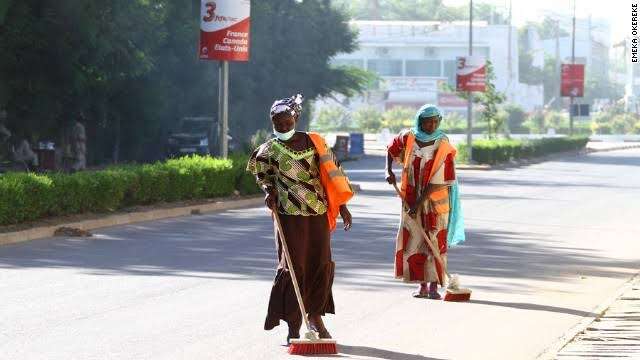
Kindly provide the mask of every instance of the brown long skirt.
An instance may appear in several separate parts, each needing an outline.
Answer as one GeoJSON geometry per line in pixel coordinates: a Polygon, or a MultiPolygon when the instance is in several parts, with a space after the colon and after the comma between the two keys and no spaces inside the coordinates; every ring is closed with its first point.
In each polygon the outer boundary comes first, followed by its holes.
{"type": "MultiPolygon", "coordinates": [[[[311,216],[296,216],[279,214],[283,230],[292,260],[305,307],[308,314],[321,315],[328,313],[335,313],[332,291],[332,286],[334,275],[334,263],[331,259],[330,236],[328,221],[326,215],[311,216]]],[[[267,316],[265,321],[264,330],[271,330],[283,320],[291,326],[300,326],[302,322],[301,315],[281,244],[281,240],[276,231],[275,236],[279,263],[270,297],[267,316]]],[[[274,221],[274,229],[278,228],[274,221]]]]}

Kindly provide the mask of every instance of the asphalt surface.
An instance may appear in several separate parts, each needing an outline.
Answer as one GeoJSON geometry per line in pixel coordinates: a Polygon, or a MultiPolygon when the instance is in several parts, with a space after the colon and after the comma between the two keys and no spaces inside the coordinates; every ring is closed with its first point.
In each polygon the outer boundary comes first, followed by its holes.
{"type": "MultiPolygon", "coordinates": [[[[566,157],[526,167],[489,171],[463,171],[459,172],[468,242],[449,251],[450,271],[460,274],[462,284],[474,290],[471,303],[455,303],[411,298],[412,286],[393,279],[394,240],[401,206],[391,187],[383,182],[383,158],[374,156],[345,164],[350,177],[363,188],[351,205],[355,225],[350,233],[338,230],[333,235],[333,256],[337,266],[334,290],[337,316],[327,316],[325,323],[339,343],[340,357],[364,359],[534,359],[640,270],[640,149],[566,157]]],[[[273,231],[268,214],[263,207],[158,221],[99,230],[93,238],[53,238],[0,247],[0,359],[288,359],[285,346],[286,324],[266,333],[262,328],[275,266],[273,231]]]]}

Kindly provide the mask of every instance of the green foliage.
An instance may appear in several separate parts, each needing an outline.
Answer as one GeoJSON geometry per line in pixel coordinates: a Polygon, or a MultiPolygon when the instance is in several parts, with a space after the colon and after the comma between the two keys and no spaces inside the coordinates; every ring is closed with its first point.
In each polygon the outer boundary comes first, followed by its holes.
{"type": "Polygon", "coordinates": [[[235,154],[230,157],[233,163],[233,174],[234,178],[233,183],[236,184],[236,189],[240,194],[245,195],[263,193],[256,183],[255,177],[250,173],[246,171],[247,163],[249,159],[248,155],[242,154],[235,154]]]}
{"type": "MultiPolygon", "coordinates": [[[[495,164],[520,159],[544,156],[550,154],[568,151],[577,151],[583,149],[589,140],[588,137],[562,137],[560,138],[547,138],[536,140],[528,140],[524,141],[503,139],[499,140],[477,140],[473,142],[473,160],[478,163],[487,164],[495,164]]],[[[465,143],[457,144],[457,148],[463,161],[468,158],[468,151],[465,143]]]]}
{"type": "Polygon", "coordinates": [[[381,129],[383,121],[383,116],[379,111],[374,108],[370,107],[361,108],[354,112],[352,116],[354,120],[357,127],[360,131],[374,133],[372,132],[377,132],[381,129]]]}
{"type": "Polygon", "coordinates": [[[597,131],[604,129],[607,125],[610,129],[610,133],[615,134],[632,134],[636,132],[638,127],[640,124],[640,118],[637,114],[629,113],[624,113],[622,114],[615,114],[610,117],[607,122],[596,122],[598,125],[597,131]]]}
{"type": "Polygon", "coordinates": [[[70,175],[64,174],[40,175],[21,173],[11,173],[0,176],[0,225],[10,224],[39,219],[43,217],[91,212],[110,212],[127,206],[193,199],[201,199],[231,195],[236,189],[241,194],[252,194],[260,192],[256,185],[253,176],[245,171],[248,155],[235,155],[230,159],[217,159],[209,157],[197,156],[184,157],[154,164],[118,166],[99,171],[78,172],[70,175]]]}
{"type": "MultiPolygon", "coordinates": [[[[216,114],[217,62],[197,60],[200,0],[118,0],[97,2],[90,0],[61,0],[57,1],[23,0],[2,3],[0,7],[0,54],[0,108],[8,109],[10,129],[22,129],[34,139],[52,139],[61,146],[62,133],[79,110],[87,114],[88,154],[90,163],[137,159],[158,160],[165,134],[180,117],[216,114]]],[[[235,139],[246,140],[258,129],[269,128],[267,110],[275,98],[302,92],[308,100],[335,92],[352,95],[365,88],[371,80],[371,75],[362,69],[330,67],[329,59],[338,53],[354,51],[356,34],[349,29],[346,16],[330,6],[329,1],[252,0],[251,59],[248,63],[230,63],[230,132],[235,139]]],[[[299,128],[306,128],[308,119],[303,117],[299,128]]]]}
{"type": "Polygon", "coordinates": [[[384,128],[389,128],[392,133],[396,133],[404,129],[413,127],[416,110],[411,108],[403,107],[394,107],[382,113],[382,124],[384,128]]]}
{"type": "Polygon", "coordinates": [[[460,114],[456,112],[446,112],[439,128],[446,133],[462,133],[466,132],[467,126],[467,119],[460,114]]]}
{"type": "Polygon", "coordinates": [[[546,133],[545,120],[545,114],[541,111],[536,111],[528,116],[525,121],[523,125],[530,130],[531,133],[537,134],[546,133]]]}
{"type": "Polygon", "coordinates": [[[343,131],[347,131],[351,130],[353,125],[351,119],[351,115],[343,106],[328,106],[319,110],[311,126],[311,129],[320,132],[343,131]]]}
{"type": "Polygon", "coordinates": [[[528,129],[524,127],[524,123],[527,117],[527,115],[523,109],[519,106],[515,104],[508,104],[503,108],[507,115],[507,120],[508,128],[511,133],[517,133],[528,132],[528,129]]]}

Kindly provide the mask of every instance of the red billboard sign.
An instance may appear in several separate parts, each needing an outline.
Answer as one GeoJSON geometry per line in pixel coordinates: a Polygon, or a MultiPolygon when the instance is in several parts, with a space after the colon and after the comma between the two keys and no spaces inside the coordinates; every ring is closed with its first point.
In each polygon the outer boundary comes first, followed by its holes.
{"type": "Polygon", "coordinates": [[[561,71],[561,96],[566,97],[583,97],[584,93],[584,64],[562,64],[561,71]]]}
{"type": "Polygon", "coordinates": [[[476,56],[469,56],[465,57],[457,57],[456,84],[456,91],[469,91],[484,92],[486,88],[486,61],[484,57],[476,56]]]}
{"type": "Polygon", "coordinates": [[[250,0],[201,0],[201,17],[200,38],[199,55],[200,59],[228,61],[249,61],[250,25],[250,0]]]}

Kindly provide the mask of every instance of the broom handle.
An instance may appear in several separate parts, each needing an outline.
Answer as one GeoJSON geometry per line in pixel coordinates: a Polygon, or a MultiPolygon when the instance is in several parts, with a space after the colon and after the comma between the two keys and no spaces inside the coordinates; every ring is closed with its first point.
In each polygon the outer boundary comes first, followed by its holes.
{"type": "MultiPolygon", "coordinates": [[[[439,249],[431,243],[431,241],[429,237],[424,230],[419,226],[415,226],[420,229],[421,234],[434,255],[434,256],[446,274],[449,278],[451,277],[445,266],[444,262],[441,257],[439,249]]],[[[396,181],[391,185],[393,185],[396,192],[403,202],[403,207],[405,206],[405,202],[403,197],[398,187],[396,181]]],[[[415,223],[416,221],[407,214],[408,215],[404,218],[409,220],[415,223]]],[[[414,225],[418,225],[417,223],[414,225]]]]}
{"type": "Polygon", "coordinates": [[[304,305],[300,291],[292,260],[289,251],[280,220],[279,215],[277,211],[272,211],[273,214],[276,220],[277,227],[280,237],[287,264],[293,283],[296,296],[300,309],[303,318],[308,331],[311,331],[311,329],[307,314],[304,305]]]}

